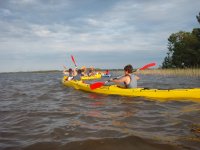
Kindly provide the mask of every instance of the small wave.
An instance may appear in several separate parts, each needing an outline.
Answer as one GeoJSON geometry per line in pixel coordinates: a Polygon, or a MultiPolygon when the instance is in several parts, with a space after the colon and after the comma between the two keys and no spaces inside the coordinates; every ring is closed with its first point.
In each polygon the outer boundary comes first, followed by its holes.
{"type": "Polygon", "coordinates": [[[139,137],[133,136],[128,136],[130,137],[120,138],[112,138],[94,139],[90,139],[82,141],[76,141],[64,144],[63,144],[56,142],[46,142],[36,143],[32,145],[25,147],[24,150],[33,150],[37,149],[50,150],[59,150],[63,149],[68,150],[90,150],[88,149],[97,150],[162,150],[178,150],[183,149],[175,145],[173,145],[161,143],[158,141],[154,141],[146,139],[143,139],[139,137]]]}

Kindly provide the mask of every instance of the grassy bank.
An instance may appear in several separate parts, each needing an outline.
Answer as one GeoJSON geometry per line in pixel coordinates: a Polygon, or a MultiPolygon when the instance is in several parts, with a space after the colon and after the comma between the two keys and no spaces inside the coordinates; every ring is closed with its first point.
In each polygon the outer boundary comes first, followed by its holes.
{"type": "Polygon", "coordinates": [[[200,77],[200,69],[148,69],[150,70],[144,70],[139,72],[142,74],[153,74],[157,75],[172,76],[183,76],[196,77],[200,77]]]}

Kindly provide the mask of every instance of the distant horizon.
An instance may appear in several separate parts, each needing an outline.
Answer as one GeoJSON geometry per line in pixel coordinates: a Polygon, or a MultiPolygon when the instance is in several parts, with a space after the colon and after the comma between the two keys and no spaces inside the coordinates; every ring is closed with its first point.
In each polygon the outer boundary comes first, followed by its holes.
{"type": "MultiPolygon", "coordinates": [[[[56,70],[39,70],[27,71],[23,71],[9,72],[0,72],[1,73],[27,73],[31,72],[29,73],[34,72],[61,72],[64,70],[58,70],[54,69],[56,70]]],[[[109,70],[123,70],[123,68],[121,69],[108,69],[94,68],[97,70],[104,70],[102,71],[109,70]]],[[[88,67],[87,69],[89,69],[88,67]]]]}
{"type": "MultiPolygon", "coordinates": [[[[0,72],[0,73],[4,74],[5,73],[41,73],[45,72],[43,73],[48,72],[61,72],[64,70],[58,70],[54,69],[56,70],[39,70],[27,71],[23,71],[9,72],[0,72]]],[[[157,67],[152,67],[154,68],[149,68],[146,70],[155,70],[159,69],[166,70],[178,70],[176,69],[181,70],[189,70],[193,69],[196,70],[200,70],[200,68],[168,68],[170,69],[164,68],[165,69],[157,67]]],[[[97,71],[101,70],[103,71],[107,70],[112,71],[123,71],[123,68],[119,69],[121,68],[116,69],[118,68],[107,69],[103,68],[94,68],[98,70],[97,71]]],[[[133,69],[137,69],[139,68],[135,68],[133,69]]]]}
{"type": "MultiPolygon", "coordinates": [[[[61,70],[54,69],[50,70],[37,70],[27,71],[29,70],[25,71],[21,71],[7,72],[0,72],[1,73],[27,73],[38,72],[38,73],[42,72],[40,73],[45,72],[61,72],[65,69],[61,70]]],[[[112,71],[118,70],[123,71],[123,68],[113,68],[109,69],[103,68],[95,68],[96,71],[102,70],[103,71],[107,70],[112,71]]],[[[148,68],[151,69],[160,69],[158,67],[154,67],[152,68],[148,68]]],[[[135,69],[139,69],[137,68],[132,68],[135,69]]],[[[72,68],[74,67],[71,68],[73,69],[76,67],[72,68]]],[[[69,69],[68,67],[67,69],[69,69]]],[[[89,69],[88,67],[87,69],[89,69]]]]}

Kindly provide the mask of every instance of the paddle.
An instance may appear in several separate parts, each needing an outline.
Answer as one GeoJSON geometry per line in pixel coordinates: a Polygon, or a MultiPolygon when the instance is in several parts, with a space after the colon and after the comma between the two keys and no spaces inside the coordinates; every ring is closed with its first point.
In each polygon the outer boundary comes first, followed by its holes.
{"type": "Polygon", "coordinates": [[[64,65],[63,66],[63,67],[66,71],[67,67],[64,65]]]}
{"type": "MultiPolygon", "coordinates": [[[[99,88],[108,82],[110,81],[105,81],[107,82],[98,82],[91,84],[90,85],[90,89],[93,90],[97,88],[99,88]]],[[[144,70],[151,67],[156,65],[156,63],[150,63],[138,69],[137,68],[137,72],[139,70],[144,70]]],[[[122,77],[121,75],[120,77],[122,77]]]]}
{"type": "Polygon", "coordinates": [[[156,63],[150,63],[138,69],[139,70],[144,70],[148,68],[152,67],[156,65],[156,63]]]}
{"type": "Polygon", "coordinates": [[[71,58],[74,64],[76,69],[77,69],[77,66],[74,58],[72,54],[71,57],[71,58]]]}

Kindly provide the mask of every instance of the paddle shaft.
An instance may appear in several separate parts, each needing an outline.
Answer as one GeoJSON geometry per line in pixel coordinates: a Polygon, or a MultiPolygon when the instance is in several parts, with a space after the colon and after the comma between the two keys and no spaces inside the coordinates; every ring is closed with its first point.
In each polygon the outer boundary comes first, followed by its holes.
{"type": "MultiPolygon", "coordinates": [[[[93,90],[97,88],[99,88],[104,85],[108,82],[109,82],[109,80],[105,82],[97,82],[90,85],[90,89],[93,90]]],[[[136,70],[138,71],[139,70],[143,70],[156,65],[156,63],[150,63],[136,70]]],[[[118,76],[120,77],[116,77],[119,78],[123,76],[118,76]]]]}
{"type": "MultiPolygon", "coordinates": [[[[156,65],[156,63],[150,63],[136,70],[136,72],[141,71],[139,70],[144,70],[151,67],[156,65]]],[[[123,77],[125,75],[122,75],[120,76],[113,79],[117,79],[123,77]]]]}

